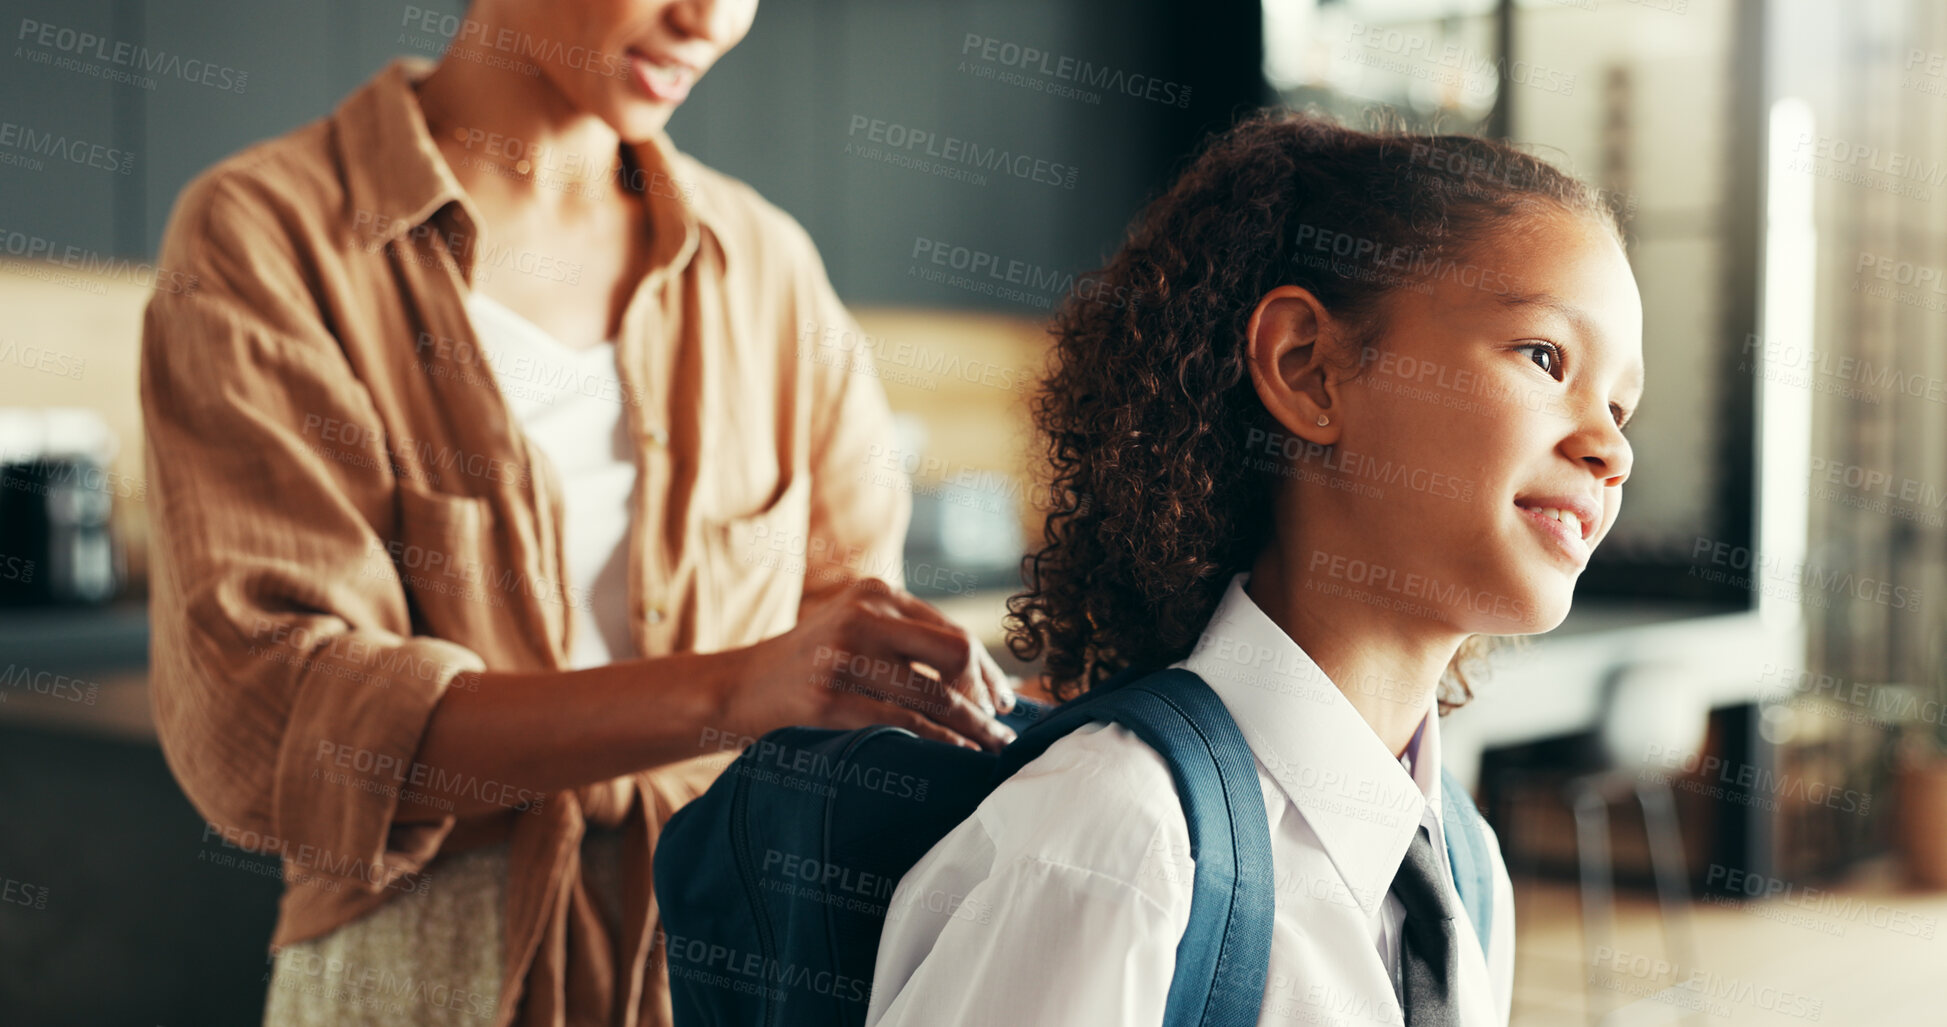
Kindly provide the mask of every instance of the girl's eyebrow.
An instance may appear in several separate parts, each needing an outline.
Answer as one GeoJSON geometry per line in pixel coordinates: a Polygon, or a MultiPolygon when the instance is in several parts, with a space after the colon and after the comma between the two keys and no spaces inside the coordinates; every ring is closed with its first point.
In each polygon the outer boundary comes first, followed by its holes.
{"type": "Polygon", "coordinates": [[[1528,293],[1506,292],[1498,296],[1503,308],[1514,309],[1525,307],[1539,307],[1550,311],[1572,323],[1585,334],[1594,334],[1592,320],[1579,308],[1548,293],[1528,293]]]}
{"type": "MultiPolygon", "coordinates": [[[[1537,307],[1545,309],[1569,322],[1585,337],[1593,338],[1600,334],[1595,331],[1593,320],[1580,308],[1548,293],[1526,293],[1509,292],[1500,294],[1499,299],[1504,309],[1514,309],[1526,307],[1537,307]]],[[[1630,368],[1624,381],[1630,391],[1641,391],[1645,384],[1645,369],[1639,361],[1630,368]]]]}

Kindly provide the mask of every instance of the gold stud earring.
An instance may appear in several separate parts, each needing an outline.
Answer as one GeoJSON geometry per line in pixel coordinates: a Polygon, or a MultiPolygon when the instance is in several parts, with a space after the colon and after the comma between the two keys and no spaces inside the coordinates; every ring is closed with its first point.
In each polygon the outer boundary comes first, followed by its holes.
{"type": "Polygon", "coordinates": [[[1318,426],[1325,426],[1329,424],[1329,418],[1325,415],[1322,414],[1318,416],[1317,421],[1318,426]]]}

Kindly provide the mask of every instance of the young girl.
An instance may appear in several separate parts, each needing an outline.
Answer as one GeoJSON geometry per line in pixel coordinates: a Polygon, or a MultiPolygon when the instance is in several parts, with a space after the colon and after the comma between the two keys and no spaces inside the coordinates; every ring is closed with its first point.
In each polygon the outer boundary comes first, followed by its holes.
{"type": "MultiPolygon", "coordinates": [[[[1073,696],[1122,668],[1184,667],[1200,675],[1225,703],[1254,752],[1268,819],[1276,884],[1274,930],[1260,1023],[1505,1024],[1509,1015],[1515,925],[1507,873],[1495,850],[1492,928],[1484,945],[1466,915],[1454,917],[1438,988],[1407,987],[1419,935],[1440,916],[1407,922],[1403,865],[1437,868],[1435,895],[1450,914],[1459,907],[1444,853],[1438,716],[1471,697],[1464,672],[1486,636],[1543,633],[1563,621],[1577,577],[1614,520],[1633,456],[1622,432],[1642,394],[1641,304],[1614,218],[1591,190],[1543,162],[1492,140],[1359,133],[1310,116],[1265,112],[1219,137],[1143,215],[1092,295],[1131,297],[1125,305],[1072,299],[1056,322],[1053,370],[1036,404],[1058,494],[1074,500],[1047,517],[1045,546],[1029,560],[1029,589],[1012,601],[1011,646],[1024,659],[1043,658],[1058,695],[1073,696]]],[[[901,880],[883,936],[867,1025],[1159,1025],[1190,907],[1192,871],[1185,820],[1164,761],[1123,727],[1095,724],[1059,741],[996,791],[901,880]]]]}

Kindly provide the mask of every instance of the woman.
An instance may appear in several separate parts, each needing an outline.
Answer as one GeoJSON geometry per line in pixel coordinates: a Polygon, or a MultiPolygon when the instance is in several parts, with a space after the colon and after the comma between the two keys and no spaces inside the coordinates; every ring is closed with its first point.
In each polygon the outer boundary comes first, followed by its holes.
{"type": "MultiPolygon", "coordinates": [[[[1542,633],[1564,619],[1577,576],[1615,519],[1632,454],[1621,432],[1642,394],[1640,303],[1616,223],[1585,187],[1538,160],[1486,139],[1359,133],[1310,116],[1258,115],[1216,140],[1145,213],[1102,277],[1141,299],[1122,310],[1073,302],[1057,321],[1055,366],[1036,405],[1059,494],[1090,500],[1054,513],[1009,626],[1017,655],[1043,658],[1060,692],[1073,695],[1122,667],[1187,667],[1223,699],[1256,755],[1272,841],[1277,906],[1260,1022],[1505,1024],[1509,1014],[1513,943],[1512,891],[1497,852],[1490,940],[1432,910],[1410,919],[1400,895],[1433,896],[1450,917],[1460,905],[1444,859],[1438,714],[1469,697],[1461,667],[1476,635],[1542,633]],[[1425,956],[1444,922],[1452,926],[1451,965],[1425,956]]],[[[1095,725],[1064,738],[1006,782],[901,880],[882,940],[868,1025],[1159,1024],[1191,903],[1189,838],[1166,765],[1123,727],[1095,725]]]]}
{"type": "Polygon", "coordinates": [[[160,260],[195,276],[197,290],[154,297],[145,317],[142,380],[153,518],[154,707],[163,748],[184,789],[226,843],[282,856],[285,876],[267,1023],[667,1023],[648,862],[659,827],[753,736],[781,725],[893,723],[959,745],[997,747],[1011,736],[992,716],[1012,703],[1007,680],[969,635],[895,586],[907,501],[858,473],[890,427],[876,379],[800,354],[801,331],[855,331],[803,230],[744,186],[674,151],[662,127],[698,77],[748,30],[753,0],[477,0],[441,63],[395,62],[323,120],[223,161],[191,184],[177,203],[160,260]]]}

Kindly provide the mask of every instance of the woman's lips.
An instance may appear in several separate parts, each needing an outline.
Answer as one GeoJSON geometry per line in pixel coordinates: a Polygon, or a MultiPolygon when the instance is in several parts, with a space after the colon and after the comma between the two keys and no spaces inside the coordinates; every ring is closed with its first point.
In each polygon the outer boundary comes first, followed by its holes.
{"type": "Polygon", "coordinates": [[[657,59],[638,51],[630,50],[628,54],[634,81],[651,99],[661,103],[675,104],[683,101],[687,96],[696,78],[695,70],[686,64],[657,59]]]}

